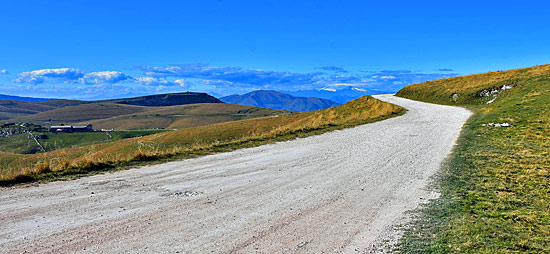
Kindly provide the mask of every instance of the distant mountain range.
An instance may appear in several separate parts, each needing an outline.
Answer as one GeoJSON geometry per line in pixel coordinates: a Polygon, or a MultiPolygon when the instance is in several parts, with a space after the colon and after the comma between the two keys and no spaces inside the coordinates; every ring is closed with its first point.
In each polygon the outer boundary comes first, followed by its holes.
{"type": "MultiPolygon", "coordinates": [[[[203,103],[222,103],[222,102],[275,109],[281,109],[295,111],[306,111],[334,107],[365,95],[380,93],[390,93],[391,91],[370,90],[362,89],[350,86],[339,86],[337,87],[330,87],[317,90],[307,90],[287,92],[269,91],[256,91],[242,95],[234,95],[222,97],[218,99],[206,93],[196,93],[190,92],[153,95],[128,98],[115,99],[91,101],[67,100],[63,100],[47,98],[36,98],[6,95],[0,95],[0,120],[19,118],[39,113],[77,105],[98,103],[123,104],[137,106],[155,107],[162,106],[170,106],[203,103]]],[[[103,113],[108,109],[102,108],[103,113]]],[[[118,107],[116,111],[123,111],[118,107]]],[[[51,118],[58,120],[64,120],[62,119],[51,118]]]]}
{"type": "Polygon", "coordinates": [[[310,97],[298,97],[276,91],[266,90],[255,91],[241,95],[233,95],[222,97],[219,99],[225,103],[238,104],[252,106],[263,107],[275,109],[281,109],[295,111],[307,111],[328,108],[340,105],[339,103],[326,99],[310,97]]]}
{"type": "Polygon", "coordinates": [[[294,96],[309,97],[314,97],[326,99],[342,104],[343,104],[351,100],[356,99],[365,95],[380,94],[393,93],[395,92],[390,90],[376,89],[369,89],[359,88],[351,86],[337,86],[333,87],[329,87],[316,90],[310,90],[288,91],[281,91],[294,96]]]}
{"type": "Polygon", "coordinates": [[[24,97],[8,95],[0,94],[0,100],[12,100],[26,102],[40,102],[50,100],[54,100],[56,99],[38,98],[28,97],[24,97]]]}

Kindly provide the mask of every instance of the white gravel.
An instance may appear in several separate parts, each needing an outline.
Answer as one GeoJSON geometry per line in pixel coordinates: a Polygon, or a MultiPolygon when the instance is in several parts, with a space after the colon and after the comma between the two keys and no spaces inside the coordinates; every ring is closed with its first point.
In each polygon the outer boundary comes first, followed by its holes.
{"type": "Polygon", "coordinates": [[[406,107],[409,111],[405,115],[383,121],[306,138],[215,155],[87,177],[76,180],[0,189],[0,253],[72,253],[77,252],[106,253],[339,253],[367,252],[391,231],[392,226],[403,221],[406,211],[414,208],[433,193],[425,189],[431,176],[437,171],[441,162],[450,152],[463,124],[471,113],[462,108],[422,103],[386,95],[375,97],[406,107]]]}

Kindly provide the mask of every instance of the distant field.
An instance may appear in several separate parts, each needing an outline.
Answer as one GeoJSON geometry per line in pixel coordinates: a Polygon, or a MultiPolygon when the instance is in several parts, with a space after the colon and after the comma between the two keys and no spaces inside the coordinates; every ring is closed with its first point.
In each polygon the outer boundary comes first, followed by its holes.
{"type": "Polygon", "coordinates": [[[220,103],[205,103],[201,104],[194,104],[164,107],[151,107],[145,112],[118,116],[105,119],[76,123],[83,124],[91,123],[97,129],[144,129],[148,128],[175,129],[185,128],[246,119],[290,113],[286,111],[240,105],[220,103]]]}
{"type": "Polygon", "coordinates": [[[118,130],[137,129],[149,129],[153,128],[170,129],[191,127],[244,119],[288,113],[288,111],[270,109],[239,105],[220,103],[210,103],[157,107],[140,106],[111,103],[90,103],[63,107],[48,111],[9,120],[11,122],[26,122],[46,126],[57,125],[61,123],[68,125],[82,125],[93,124],[94,129],[114,129],[118,130]]]}
{"type": "Polygon", "coordinates": [[[48,105],[44,105],[40,103],[32,102],[25,102],[9,100],[0,100],[0,120],[2,120],[24,116],[54,109],[56,107],[48,105]]]}
{"type": "MultiPolygon", "coordinates": [[[[187,158],[210,153],[234,150],[243,147],[249,147],[277,141],[306,136],[367,123],[398,115],[404,112],[403,108],[366,96],[337,107],[323,110],[256,118],[165,132],[137,138],[130,138],[111,142],[58,150],[39,154],[20,155],[16,154],[0,154],[0,184],[4,185],[46,179],[54,179],[68,175],[87,174],[95,171],[134,165],[148,161],[187,158]]],[[[188,111],[200,110],[196,108],[188,111]]]]}
{"type": "Polygon", "coordinates": [[[4,120],[22,117],[42,112],[56,109],[61,107],[83,103],[82,101],[66,100],[57,100],[37,102],[27,102],[11,100],[0,100],[0,120],[4,120]]]}
{"type": "Polygon", "coordinates": [[[144,112],[152,109],[150,107],[129,105],[110,103],[92,103],[88,104],[83,104],[71,106],[67,106],[27,116],[8,120],[11,122],[26,122],[45,126],[52,125],[57,125],[60,123],[64,123],[68,125],[78,122],[95,120],[108,118],[116,116],[144,112]]]}
{"type": "Polygon", "coordinates": [[[467,76],[429,82],[405,87],[396,95],[417,100],[436,103],[465,106],[475,113],[467,123],[452,155],[445,167],[445,171],[439,180],[442,196],[424,209],[403,240],[401,246],[403,252],[424,253],[550,253],[550,64],[530,68],[467,76]],[[512,127],[493,127],[489,123],[508,123],[512,127]]]}
{"type": "Polygon", "coordinates": [[[222,103],[218,99],[205,93],[200,93],[186,92],[184,93],[158,94],[145,96],[95,101],[61,100],[52,100],[37,102],[27,102],[12,100],[0,100],[0,120],[9,120],[13,122],[28,122],[42,125],[53,122],[62,122],[71,123],[75,122],[102,119],[115,116],[143,112],[161,106],[185,105],[201,103],[222,103]],[[46,111],[50,112],[34,116],[29,116],[37,113],[46,111]],[[133,107],[129,105],[134,105],[139,107],[133,107]],[[68,107],[65,109],[61,108],[68,107]]]}

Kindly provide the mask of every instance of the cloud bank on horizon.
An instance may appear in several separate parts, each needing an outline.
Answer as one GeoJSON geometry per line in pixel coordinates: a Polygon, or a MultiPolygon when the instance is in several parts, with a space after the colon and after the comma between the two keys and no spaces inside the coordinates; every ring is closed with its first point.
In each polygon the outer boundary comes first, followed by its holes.
{"type": "Polygon", "coordinates": [[[366,88],[373,90],[396,91],[406,85],[438,79],[453,77],[457,75],[456,73],[423,73],[418,71],[404,70],[385,70],[377,72],[371,72],[368,74],[350,72],[342,67],[332,66],[319,67],[315,69],[326,71],[324,72],[298,73],[246,69],[238,67],[212,67],[207,64],[185,64],[181,65],[172,65],[164,67],[156,67],[146,66],[138,68],[148,76],[163,78],[177,77],[189,79],[200,79],[201,84],[211,85],[213,89],[225,90],[238,89],[245,91],[263,89],[267,89],[287,91],[303,90],[342,86],[342,85],[366,88]]]}
{"type": "Polygon", "coordinates": [[[19,73],[18,78],[14,80],[17,83],[23,83],[36,85],[45,83],[48,84],[107,84],[130,83],[145,85],[160,86],[178,86],[188,88],[188,84],[180,80],[169,81],[164,79],[160,79],[152,77],[139,77],[135,78],[122,72],[114,71],[84,72],[82,70],[71,68],[58,68],[56,69],[43,69],[19,73]]]}
{"type": "Polygon", "coordinates": [[[436,73],[424,73],[419,71],[405,70],[362,71],[352,72],[337,66],[325,66],[315,68],[316,72],[302,73],[249,69],[238,67],[218,67],[201,64],[186,64],[163,66],[142,66],[135,69],[143,75],[132,75],[118,71],[107,71],[87,72],[74,68],[42,69],[19,73],[13,82],[23,89],[21,85],[31,85],[35,89],[50,93],[55,90],[68,89],[74,89],[86,92],[75,94],[75,98],[84,96],[100,98],[105,90],[111,89],[111,97],[130,95],[171,92],[188,90],[192,88],[196,91],[208,92],[217,95],[226,95],[238,93],[244,93],[259,89],[284,91],[315,90],[345,86],[350,86],[375,91],[394,92],[406,85],[432,80],[457,76],[451,69],[438,69],[436,73]]]}

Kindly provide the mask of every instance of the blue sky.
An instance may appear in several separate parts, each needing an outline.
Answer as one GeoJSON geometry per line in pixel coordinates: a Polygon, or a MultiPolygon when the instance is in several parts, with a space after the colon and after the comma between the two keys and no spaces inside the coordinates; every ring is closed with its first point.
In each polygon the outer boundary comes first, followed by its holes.
{"type": "Polygon", "coordinates": [[[407,84],[432,79],[550,63],[550,1],[283,1],[206,1],[3,1],[0,11],[1,33],[0,44],[0,93],[24,96],[85,99],[118,97],[143,94],[188,91],[205,91],[217,95],[241,93],[257,89],[291,90],[316,89],[344,84],[360,87],[396,90],[407,84]]]}

